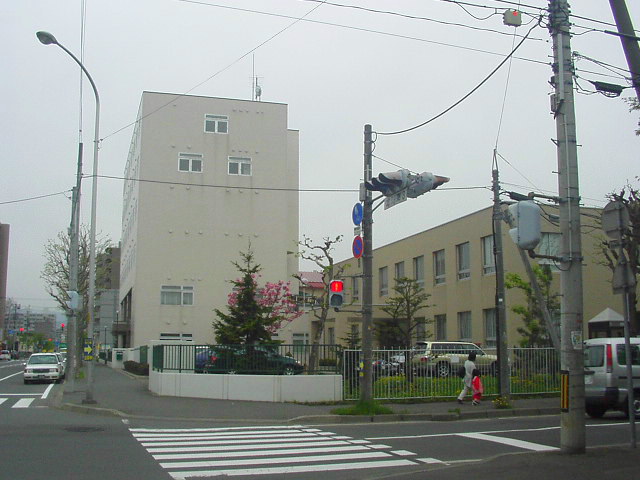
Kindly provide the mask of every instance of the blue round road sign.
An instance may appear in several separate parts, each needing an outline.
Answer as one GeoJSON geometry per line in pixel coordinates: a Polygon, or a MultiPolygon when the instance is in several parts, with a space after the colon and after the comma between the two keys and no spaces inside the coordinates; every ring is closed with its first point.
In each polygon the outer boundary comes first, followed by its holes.
{"type": "Polygon", "coordinates": [[[362,237],[358,235],[354,238],[352,246],[352,252],[355,258],[359,258],[362,256],[363,252],[363,241],[362,237]]]}
{"type": "Polygon", "coordinates": [[[352,218],[353,222],[357,227],[362,222],[363,218],[363,207],[361,203],[356,203],[353,208],[352,213],[352,218]]]}

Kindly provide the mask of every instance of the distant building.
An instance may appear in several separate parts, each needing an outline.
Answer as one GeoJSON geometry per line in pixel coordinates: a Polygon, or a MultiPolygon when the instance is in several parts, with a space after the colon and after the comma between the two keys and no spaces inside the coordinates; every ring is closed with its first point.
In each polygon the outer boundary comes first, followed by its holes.
{"type": "Polygon", "coordinates": [[[96,295],[94,325],[95,342],[105,347],[115,346],[114,335],[123,334],[126,336],[122,339],[122,346],[125,343],[127,331],[119,332],[117,326],[119,303],[120,257],[120,248],[114,247],[110,247],[96,259],[97,269],[99,273],[96,278],[96,295]]]}
{"type": "Polygon", "coordinates": [[[287,105],[282,104],[162,93],[144,92],[126,166],[123,199],[118,335],[126,331],[126,346],[136,347],[152,340],[176,340],[210,343],[214,341],[212,322],[215,318],[214,308],[225,309],[231,286],[229,281],[238,277],[238,270],[231,262],[241,262],[240,252],[254,251],[255,260],[262,268],[260,282],[290,280],[297,271],[297,257],[289,253],[297,251],[298,229],[298,131],[288,129],[287,105]]]}
{"type": "MultiPolygon", "coordinates": [[[[373,321],[389,321],[389,316],[379,308],[391,297],[397,295],[393,289],[396,278],[405,277],[415,279],[430,296],[427,303],[431,306],[416,315],[430,320],[425,329],[417,331],[414,339],[457,340],[471,341],[486,347],[496,347],[496,311],[495,307],[496,273],[493,251],[492,208],[488,207],[374,250],[373,269],[373,321]]],[[[612,272],[599,263],[597,244],[599,227],[591,218],[600,218],[600,210],[582,208],[584,231],[582,237],[584,309],[583,338],[588,338],[588,321],[607,308],[623,312],[621,295],[613,295],[611,286],[612,272]]],[[[542,241],[535,250],[542,255],[558,256],[560,249],[560,234],[555,219],[558,213],[557,208],[544,206],[542,241]]],[[[524,325],[522,318],[511,310],[516,305],[526,305],[526,298],[518,289],[506,289],[506,321],[509,346],[517,345],[522,337],[516,330],[524,325]]],[[[528,282],[517,248],[509,235],[509,227],[504,223],[502,236],[505,274],[516,273],[528,282]]],[[[338,313],[329,319],[325,327],[327,335],[332,328],[343,338],[356,327],[361,335],[361,316],[353,313],[338,313]]],[[[346,301],[353,301],[354,311],[361,302],[362,279],[358,276],[357,261],[349,259],[339,263],[347,265],[345,276],[354,275],[345,284],[347,291],[346,301]]],[[[553,275],[552,290],[560,295],[560,271],[557,263],[550,259],[537,259],[530,262],[549,265],[553,275]]]]}

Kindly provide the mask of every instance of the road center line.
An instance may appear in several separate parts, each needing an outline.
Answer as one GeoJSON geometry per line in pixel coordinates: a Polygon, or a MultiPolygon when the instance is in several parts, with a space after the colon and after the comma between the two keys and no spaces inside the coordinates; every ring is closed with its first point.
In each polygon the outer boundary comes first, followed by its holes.
{"type": "Polygon", "coordinates": [[[10,378],[23,373],[24,372],[20,371],[19,372],[12,374],[6,377],[0,378],[0,381],[3,381],[10,378]]]}
{"type": "Polygon", "coordinates": [[[478,433],[461,433],[463,434],[458,434],[458,436],[498,443],[534,451],[551,451],[560,450],[556,447],[549,446],[505,437],[500,437],[478,433]]]}

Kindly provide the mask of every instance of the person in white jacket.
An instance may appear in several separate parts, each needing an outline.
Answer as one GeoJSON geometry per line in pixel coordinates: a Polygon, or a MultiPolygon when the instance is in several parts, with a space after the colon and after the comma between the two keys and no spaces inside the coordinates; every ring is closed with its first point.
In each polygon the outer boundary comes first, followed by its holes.
{"type": "Polygon", "coordinates": [[[463,379],[463,388],[457,399],[458,404],[462,404],[464,399],[469,392],[472,388],[473,371],[476,369],[475,363],[476,357],[476,352],[471,352],[468,357],[464,364],[465,370],[465,375],[463,379]]]}

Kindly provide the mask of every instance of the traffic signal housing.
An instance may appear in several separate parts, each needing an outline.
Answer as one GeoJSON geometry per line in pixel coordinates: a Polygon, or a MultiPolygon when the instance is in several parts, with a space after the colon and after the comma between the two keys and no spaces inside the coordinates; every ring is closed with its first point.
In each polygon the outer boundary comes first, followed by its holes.
{"type": "Polygon", "coordinates": [[[76,291],[66,291],[67,295],[69,296],[69,300],[66,303],[67,307],[70,309],[75,311],[79,309],[80,303],[80,294],[76,291]]]}
{"type": "Polygon", "coordinates": [[[344,301],[344,282],[341,280],[331,280],[329,284],[329,306],[337,309],[341,307],[344,301]]]}
{"type": "Polygon", "coordinates": [[[365,182],[365,189],[372,191],[380,191],[385,196],[390,196],[407,188],[410,180],[410,170],[402,169],[395,172],[390,172],[380,173],[377,177],[373,177],[370,182],[368,181],[365,182]]]}
{"type": "Polygon", "coordinates": [[[410,198],[415,198],[434,189],[450,180],[448,177],[439,176],[429,172],[423,172],[416,176],[411,175],[412,181],[408,187],[407,196],[410,198]]]}
{"type": "Polygon", "coordinates": [[[539,206],[532,201],[520,201],[509,206],[509,212],[515,223],[515,228],[509,229],[509,234],[518,247],[524,250],[532,250],[538,245],[541,239],[541,221],[540,223],[541,210],[539,206]]]}

